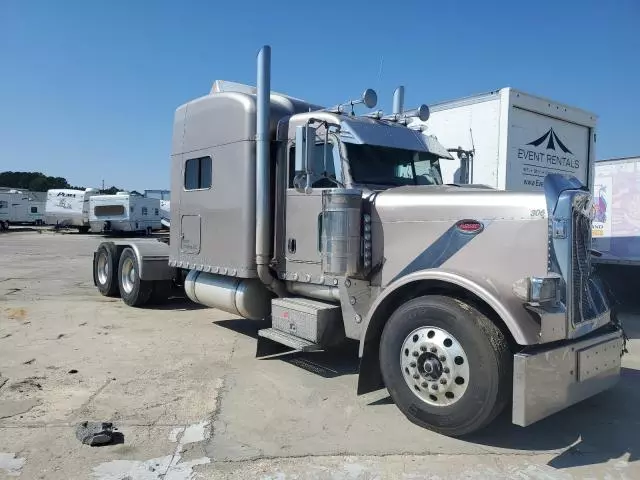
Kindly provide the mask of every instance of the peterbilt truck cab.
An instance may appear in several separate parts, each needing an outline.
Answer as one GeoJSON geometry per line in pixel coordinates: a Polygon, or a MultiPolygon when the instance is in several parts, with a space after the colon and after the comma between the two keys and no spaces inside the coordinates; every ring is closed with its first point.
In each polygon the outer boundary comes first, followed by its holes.
{"type": "Polygon", "coordinates": [[[209,94],[180,106],[175,113],[172,152],[170,241],[102,242],[94,254],[94,282],[102,295],[119,296],[129,305],[140,307],[181,291],[194,302],[264,323],[258,333],[257,358],[286,350],[307,352],[329,350],[349,338],[359,343],[360,368],[357,389],[359,394],[386,388],[399,409],[415,424],[452,436],[465,435],[487,426],[509,404],[513,422],[524,427],[614,385],[618,381],[625,336],[611,310],[604,287],[591,270],[591,194],[576,179],[555,174],[545,177],[545,193],[513,193],[476,185],[442,185],[439,162],[454,161],[437,139],[409,126],[415,118],[428,122],[428,107],[406,110],[399,100],[390,115],[375,111],[356,116],[356,108],[376,106],[376,94],[368,89],[360,100],[328,108],[270,91],[270,47],[263,47],[258,55],[257,88],[216,80],[209,94]]]}

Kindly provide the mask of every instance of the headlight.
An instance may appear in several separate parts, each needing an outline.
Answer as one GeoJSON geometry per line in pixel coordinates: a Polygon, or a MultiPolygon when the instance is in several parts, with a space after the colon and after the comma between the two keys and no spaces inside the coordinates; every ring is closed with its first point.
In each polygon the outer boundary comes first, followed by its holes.
{"type": "Polygon", "coordinates": [[[513,285],[513,293],[519,298],[526,302],[541,303],[556,301],[560,284],[560,277],[528,277],[517,281],[513,285]]]}

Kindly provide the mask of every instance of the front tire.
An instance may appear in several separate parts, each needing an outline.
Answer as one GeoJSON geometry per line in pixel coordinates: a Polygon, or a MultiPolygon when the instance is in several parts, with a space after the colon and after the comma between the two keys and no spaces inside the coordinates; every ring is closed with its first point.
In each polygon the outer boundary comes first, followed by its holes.
{"type": "Polygon", "coordinates": [[[121,255],[118,268],[118,281],[121,298],[128,306],[139,307],[145,305],[150,299],[153,289],[153,282],[140,279],[137,259],[134,251],[130,248],[125,248],[121,255]]]}
{"type": "Polygon", "coordinates": [[[93,267],[96,286],[102,295],[110,297],[114,297],[118,296],[119,288],[117,276],[118,270],[117,246],[108,243],[106,244],[101,244],[98,249],[94,258],[94,263],[93,267]]]}
{"type": "Polygon", "coordinates": [[[495,324],[473,306],[453,298],[435,295],[416,298],[399,307],[387,322],[383,331],[380,348],[380,365],[383,378],[390,395],[398,407],[410,421],[422,427],[450,436],[461,436],[480,430],[491,422],[505,406],[511,393],[512,359],[505,336],[495,324]]]}

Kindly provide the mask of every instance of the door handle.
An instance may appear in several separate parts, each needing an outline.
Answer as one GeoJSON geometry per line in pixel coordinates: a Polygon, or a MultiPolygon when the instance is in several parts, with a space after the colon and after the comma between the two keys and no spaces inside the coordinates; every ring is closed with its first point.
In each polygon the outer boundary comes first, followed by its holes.
{"type": "Polygon", "coordinates": [[[289,238],[287,242],[287,246],[289,253],[294,254],[296,251],[296,239],[294,238],[289,238]]]}

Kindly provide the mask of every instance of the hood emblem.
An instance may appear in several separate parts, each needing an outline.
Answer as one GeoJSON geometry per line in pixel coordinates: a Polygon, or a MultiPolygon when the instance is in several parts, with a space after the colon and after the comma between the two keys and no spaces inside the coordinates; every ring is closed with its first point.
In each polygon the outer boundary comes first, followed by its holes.
{"type": "Polygon", "coordinates": [[[479,233],[483,230],[484,226],[482,223],[476,220],[469,219],[465,219],[457,222],[455,226],[457,230],[463,233],[470,234],[475,234],[479,233]]]}

